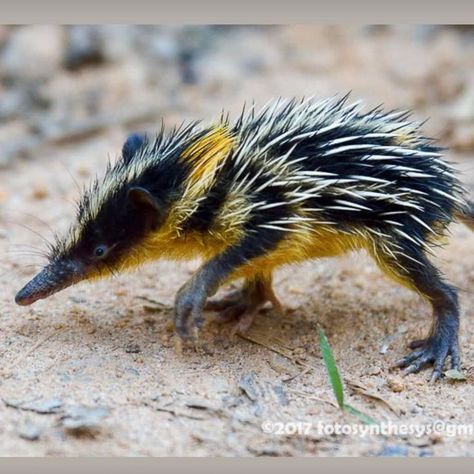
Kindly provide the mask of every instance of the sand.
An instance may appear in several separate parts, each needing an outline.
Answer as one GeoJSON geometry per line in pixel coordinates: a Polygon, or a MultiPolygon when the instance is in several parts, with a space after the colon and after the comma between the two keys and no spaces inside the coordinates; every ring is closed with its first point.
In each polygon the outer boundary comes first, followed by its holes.
{"type": "MultiPolygon", "coordinates": [[[[79,187],[104,170],[107,158],[117,156],[129,127],[116,125],[84,139],[48,144],[27,159],[18,159],[0,170],[0,416],[0,454],[4,456],[259,456],[263,455],[330,456],[465,456],[474,454],[474,434],[451,436],[446,428],[439,433],[365,436],[329,433],[337,424],[359,424],[358,418],[338,409],[321,357],[318,340],[318,324],[325,329],[345,384],[346,401],[376,421],[429,428],[438,420],[450,424],[474,424],[473,384],[474,380],[474,235],[460,224],[453,225],[449,244],[439,252],[437,262],[449,280],[460,288],[462,369],[467,381],[454,383],[445,379],[434,385],[427,384],[430,371],[404,377],[390,366],[407,351],[408,342],[427,333],[431,319],[429,307],[418,295],[388,280],[367,256],[359,254],[310,262],[278,271],[274,289],[286,308],[282,317],[265,310],[245,337],[229,338],[230,327],[213,324],[211,312],[196,348],[185,347],[180,353],[170,326],[174,295],[199,263],[158,262],[110,280],[79,284],[30,307],[15,306],[14,294],[40,267],[42,259],[28,252],[45,248],[39,233],[50,240],[52,231],[63,232],[73,217],[79,187]]],[[[443,31],[432,41],[413,40],[414,31],[401,29],[387,32],[311,27],[248,30],[224,39],[198,68],[203,82],[181,87],[179,108],[168,104],[164,116],[166,123],[217,115],[223,105],[236,112],[244,98],[255,98],[262,104],[273,95],[329,94],[352,88],[354,97],[366,97],[370,106],[385,100],[389,106],[414,106],[417,116],[433,116],[426,130],[444,139],[452,148],[447,157],[459,163],[467,188],[473,190],[474,172],[471,155],[459,145],[459,123],[450,119],[469,84],[474,48],[464,51],[457,32],[443,31]],[[257,71],[235,77],[233,71],[246,54],[265,58],[257,71]],[[457,93],[451,92],[452,83],[462,79],[466,86],[457,93]],[[217,73],[208,69],[223,60],[217,73]]],[[[154,130],[160,119],[140,123],[140,129],[154,130]]],[[[114,80],[104,67],[99,78],[114,80]]],[[[77,81],[88,81],[90,70],[77,81]]]]}

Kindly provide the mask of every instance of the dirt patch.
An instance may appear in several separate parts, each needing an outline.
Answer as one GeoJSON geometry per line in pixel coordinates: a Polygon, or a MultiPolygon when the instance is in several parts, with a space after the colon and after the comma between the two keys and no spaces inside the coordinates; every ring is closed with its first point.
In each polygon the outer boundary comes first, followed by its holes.
{"type": "MultiPolygon", "coordinates": [[[[317,322],[325,329],[345,381],[348,403],[377,420],[428,426],[438,420],[460,424],[473,423],[474,341],[474,235],[460,224],[453,227],[449,245],[440,251],[438,262],[450,281],[461,289],[462,324],[461,341],[465,382],[427,384],[428,372],[403,378],[389,367],[407,351],[407,341],[424,335],[430,325],[429,307],[417,295],[390,282],[364,254],[313,262],[277,272],[275,290],[286,308],[283,317],[264,311],[246,338],[229,339],[229,328],[208,323],[197,348],[178,351],[170,325],[174,295],[198,263],[160,262],[111,280],[76,286],[25,309],[14,304],[14,294],[34,272],[41,261],[32,249],[45,248],[40,234],[51,239],[51,230],[64,231],[72,217],[79,186],[104,170],[107,158],[116,156],[129,129],[154,130],[162,116],[169,125],[183,119],[214,118],[224,106],[237,113],[244,100],[254,98],[261,104],[275,95],[327,95],[351,89],[373,106],[384,100],[390,106],[415,108],[417,117],[432,116],[425,128],[454,149],[447,156],[458,162],[468,189],[474,184],[472,128],[474,121],[473,83],[474,43],[469,33],[448,29],[282,27],[215,30],[163,30],[155,40],[158,53],[152,53],[150,30],[132,33],[124,54],[105,46],[117,32],[102,32],[89,48],[97,49],[84,59],[73,55],[64,30],[35,32],[67,46],[68,62],[61,62],[60,52],[47,50],[54,73],[48,78],[34,76],[42,70],[27,72],[42,86],[38,97],[50,98],[52,105],[34,114],[4,112],[0,132],[0,144],[8,161],[0,171],[0,352],[2,360],[0,380],[0,454],[11,456],[58,455],[167,455],[183,456],[336,455],[462,456],[474,454],[473,436],[449,436],[448,432],[417,435],[357,436],[317,433],[318,423],[357,423],[358,419],[337,409],[318,347],[317,322]],[[311,424],[314,429],[297,433],[265,433],[265,421],[311,424]],[[66,99],[75,100],[67,127],[60,113],[66,99]],[[32,129],[32,115],[45,130],[32,129]],[[98,88],[96,101],[87,94],[98,88]],[[127,118],[116,119],[119,108],[127,118]]],[[[20,66],[12,61],[8,74],[15,75],[20,66]]]]}

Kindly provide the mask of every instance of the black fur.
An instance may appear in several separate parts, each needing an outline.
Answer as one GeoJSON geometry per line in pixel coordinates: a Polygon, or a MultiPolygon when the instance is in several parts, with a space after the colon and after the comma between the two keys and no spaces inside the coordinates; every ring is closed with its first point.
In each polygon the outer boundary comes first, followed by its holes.
{"type": "MultiPolygon", "coordinates": [[[[204,264],[178,294],[176,300],[176,327],[181,336],[188,337],[190,317],[198,328],[202,322],[202,312],[206,299],[215,292],[220,284],[240,267],[270,252],[292,231],[291,217],[299,217],[299,203],[288,197],[299,194],[305,197],[304,204],[314,221],[323,221],[342,231],[361,229],[371,231],[378,261],[382,259],[392,273],[410,283],[432,303],[435,322],[429,335],[414,352],[401,361],[413,373],[427,363],[434,363],[434,378],[439,377],[446,357],[451,354],[452,367],[459,368],[458,328],[459,316],[456,290],[445,282],[439,272],[427,259],[425,244],[433,245],[432,234],[441,235],[456,215],[472,226],[474,210],[462,204],[463,191],[451,168],[436,155],[443,150],[429,139],[419,135],[416,127],[408,130],[409,136],[389,136],[385,131],[388,123],[392,132],[398,127],[405,127],[410,113],[403,114],[391,121],[389,113],[377,108],[364,114],[357,112],[356,105],[348,107],[345,97],[332,104],[332,108],[321,116],[320,121],[302,120],[300,125],[289,121],[298,102],[291,101],[280,107],[269,122],[269,109],[257,114],[243,115],[232,125],[223,119],[237,143],[216,173],[215,179],[184,224],[183,233],[194,231],[205,235],[212,232],[232,189],[245,179],[245,205],[251,209],[241,231],[244,237],[204,264]],[[302,170],[330,174],[335,181],[316,193],[311,190],[327,178],[300,179],[302,170]],[[287,156],[287,176],[299,178],[280,182],[276,173],[281,171],[272,159],[287,156]],[[384,180],[380,195],[358,194],[369,189],[367,178],[384,180]],[[339,203],[342,199],[369,208],[355,211],[339,203]],[[340,185],[348,178],[352,194],[341,195],[340,185]],[[253,146],[245,148],[248,156],[237,158],[250,141],[253,146]],[[274,221],[284,222],[287,227],[271,226],[274,221]],[[370,160],[375,155],[388,158],[380,161],[370,160]],[[246,169],[238,179],[240,168],[245,163],[246,169]],[[395,217],[386,218],[386,213],[397,213],[395,217]],[[351,142],[331,143],[346,138],[351,142]],[[398,195],[398,201],[386,199],[398,195]],[[258,153],[265,148],[266,156],[258,153]],[[341,120],[341,114],[351,119],[341,120]],[[251,206],[265,202],[265,206],[251,206]],[[398,233],[401,226],[405,235],[398,233]]],[[[152,230],[157,230],[171,208],[182,196],[191,170],[189,162],[183,159],[183,152],[212,129],[198,129],[196,122],[165,133],[163,128],[153,140],[138,134],[130,135],[123,146],[121,159],[107,170],[107,177],[115,181],[97,209],[90,202],[100,190],[101,183],[97,181],[83,197],[78,212],[79,237],[67,246],[60,241],[53,250],[52,261],[70,258],[92,265],[112,268],[125,255],[139,249],[138,243],[152,230]],[[143,189],[146,199],[131,199],[131,188],[143,189]],[[105,257],[97,258],[97,245],[103,245],[110,250],[105,257]]]]}

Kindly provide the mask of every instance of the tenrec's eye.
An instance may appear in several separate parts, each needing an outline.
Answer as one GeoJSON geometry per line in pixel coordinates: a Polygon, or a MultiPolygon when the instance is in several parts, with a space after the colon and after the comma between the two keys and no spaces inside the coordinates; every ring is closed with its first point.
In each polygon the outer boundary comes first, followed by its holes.
{"type": "Polygon", "coordinates": [[[94,250],[94,256],[98,258],[101,258],[105,256],[107,252],[108,249],[106,245],[98,245],[94,250]]]}

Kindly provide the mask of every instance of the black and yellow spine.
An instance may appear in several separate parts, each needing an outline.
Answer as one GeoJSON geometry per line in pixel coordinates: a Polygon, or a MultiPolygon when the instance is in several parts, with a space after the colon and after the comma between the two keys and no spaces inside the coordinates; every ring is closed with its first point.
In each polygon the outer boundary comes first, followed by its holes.
{"type": "MultiPolygon", "coordinates": [[[[50,262],[80,262],[76,277],[61,286],[118,272],[158,258],[187,259],[201,257],[203,265],[177,295],[175,320],[178,333],[183,337],[189,337],[190,323],[200,327],[207,299],[225,282],[242,277],[246,280],[241,295],[224,305],[209,304],[233,317],[254,314],[261,303],[269,300],[278,308],[278,303],[271,289],[272,272],[277,267],[313,258],[339,255],[347,251],[365,249],[389,276],[426,297],[433,305],[435,322],[424,346],[403,362],[414,372],[427,362],[435,362],[435,375],[439,377],[440,365],[450,353],[455,367],[459,365],[457,340],[458,324],[457,296],[427,257],[445,238],[448,225],[458,217],[472,226],[474,213],[454,170],[443,158],[443,149],[421,134],[421,125],[405,111],[385,111],[380,107],[364,112],[362,103],[349,103],[345,97],[320,100],[274,100],[257,112],[251,106],[233,123],[223,116],[214,125],[188,124],[166,133],[163,129],[154,138],[134,134],[125,142],[120,159],[108,168],[103,178],[95,181],[80,201],[77,219],[70,232],[55,245],[50,257],[50,262]]],[[[57,270],[49,270],[41,294],[50,294],[45,289],[57,270]]],[[[18,301],[33,301],[31,295],[18,301]]],[[[248,316],[243,328],[253,319],[248,316]]]]}

